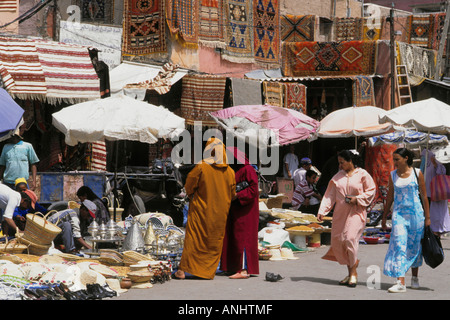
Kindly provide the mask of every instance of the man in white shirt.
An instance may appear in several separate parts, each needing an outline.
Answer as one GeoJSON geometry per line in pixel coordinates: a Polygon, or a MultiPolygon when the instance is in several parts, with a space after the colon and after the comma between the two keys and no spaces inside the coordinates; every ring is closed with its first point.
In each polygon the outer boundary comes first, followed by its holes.
{"type": "Polygon", "coordinates": [[[312,165],[312,162],[310,158],[305,157],[300,160],[300,167],[296,170],[295,170],[293,174],[294,184],[294,190],[298,184],[302,181],[305,181],[305,175],[307,171],[311,169],[312,165]]]}
{"type": "Polygon", "coordinates": [[[297,155],[295,155],[295,147],[294,145],[290,145],[290,151],[284,156],[283,163],[283,173],[284,177],[288,179],[292,179],[294,171],[298,169],[299,163],[299,161],[297,155]]]}
{"type": "Polygon", "coordinates": [[[14,210],[18,207],[21,209],[34,209],[37,198],[36,194],[33,191],[29,190],[20,193],[14,190],[3,184],[0,184],[0,215],[2,222],[3,235],[14,235],[16,231],[17,227],[13,219],[14,210]]]}
{"type": "Polygon", "coordinates": [[[322,197],[314,188],[314,182],[317,177],[317,173],[312,170],[306,171],[305,180],[300,182],[296,187],[293,195],[292,202],[292,209],[301,211],[307,213],[317,214],[317,213],[322,197]]]}

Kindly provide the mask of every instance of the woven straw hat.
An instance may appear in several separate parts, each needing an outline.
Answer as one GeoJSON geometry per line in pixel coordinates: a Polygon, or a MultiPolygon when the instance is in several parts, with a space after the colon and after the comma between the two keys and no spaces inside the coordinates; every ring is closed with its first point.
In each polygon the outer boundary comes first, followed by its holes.
{"type": "Polygon", "coordinates": [[[295,260],[299,259],[298,257],[294,257],[293,252],[290,248],[281,248],[281,257],[290,260],[295,260]]]}
{"type": "Polygon", "coordinates": [[[120,287],[120,283],[119,279],[113,278],[108,278],[107,280],[106,278],[106,283],[110,288],[118,293],[118,294],[127,292],[129,290],[127,289],[123,289],[120,287]]]}
{"type": "Polygon", "coordinates": [[[286,260],[286,258],[284,258],[281,256],[281,252],[280,249],[270,249],[269,254],[271,254],[272,255],[270,259],[268,260],[273,261],[277,261],[286,260]]]}

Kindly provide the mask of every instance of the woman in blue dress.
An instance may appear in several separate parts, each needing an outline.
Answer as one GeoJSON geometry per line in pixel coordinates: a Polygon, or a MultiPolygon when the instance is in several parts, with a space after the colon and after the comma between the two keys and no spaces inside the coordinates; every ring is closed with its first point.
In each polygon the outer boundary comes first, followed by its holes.
{"type": "Polygon", "coordinates": [[[396,170],[391,172],[389,183],[389,189],[382,219],[382,228],[386,230],[386,217],[393,203],[392,220],[392,227],[389,245],[384,264],[384,274],[391,277],[397,278],[396,284],[387,291],[397,293],[406,291],[405,280],[405,274],[411,267],[412,273],[411,288],[415,289],[419,288],[418,277],[418,269],[422,264],[421,240],[424,233],[424,225],[429,226],[430,222],[429,206],[424,178],[420,170],[412,167],[413,159],[413,153],[405,148],[400,148],[393,152],[393,159],[396,170]],[[423,208],[420,200],[422,198],[423,208]]]}

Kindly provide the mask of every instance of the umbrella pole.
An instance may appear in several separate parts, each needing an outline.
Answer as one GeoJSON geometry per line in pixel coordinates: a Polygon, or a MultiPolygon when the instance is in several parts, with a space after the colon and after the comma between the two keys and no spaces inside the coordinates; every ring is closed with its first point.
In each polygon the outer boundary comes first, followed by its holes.
{"type": "Polygon", "coordinates": [[[428,131],[427,137],[426,152],[426,156],[424,170],[424,179],[426,179],[427,167],[428,158],[428,154],[429,150],[428,152],[429,143],[430,131],[428,131]]]}
{"type": "Polygon", "coordinates": [[[117,139],[115,142],[115,159],[114,178],[114,190],[113,194],[114,198],[113,203],[113,209],[114,221],[118,221],[116,220],[117,196],[117,177],[118,159],[118,145],[119,141],[117,139]]]}

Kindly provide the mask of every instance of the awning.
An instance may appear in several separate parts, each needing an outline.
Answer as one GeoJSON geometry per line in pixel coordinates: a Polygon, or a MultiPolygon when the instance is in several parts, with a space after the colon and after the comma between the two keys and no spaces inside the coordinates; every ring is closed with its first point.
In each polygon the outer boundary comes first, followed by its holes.
{"type": "MultiPolygon", "coordinates": [[[[110,73],[110,79],[111,95],[125,94],[139,100],[143,100],[145,96],[146,91],[150,88],[149,85],[155,88],[155,79],[165,71],[163,66],[159,66],[125,61],[115,68],[110,73]]],[[[177,68],[170,76],[170,80],[165,85],[169,86],[174,84],[187,74],[187,70],[181,70],[177,68]]],[[[160,93],[164,93],[163,89],[160,93]]]]}

